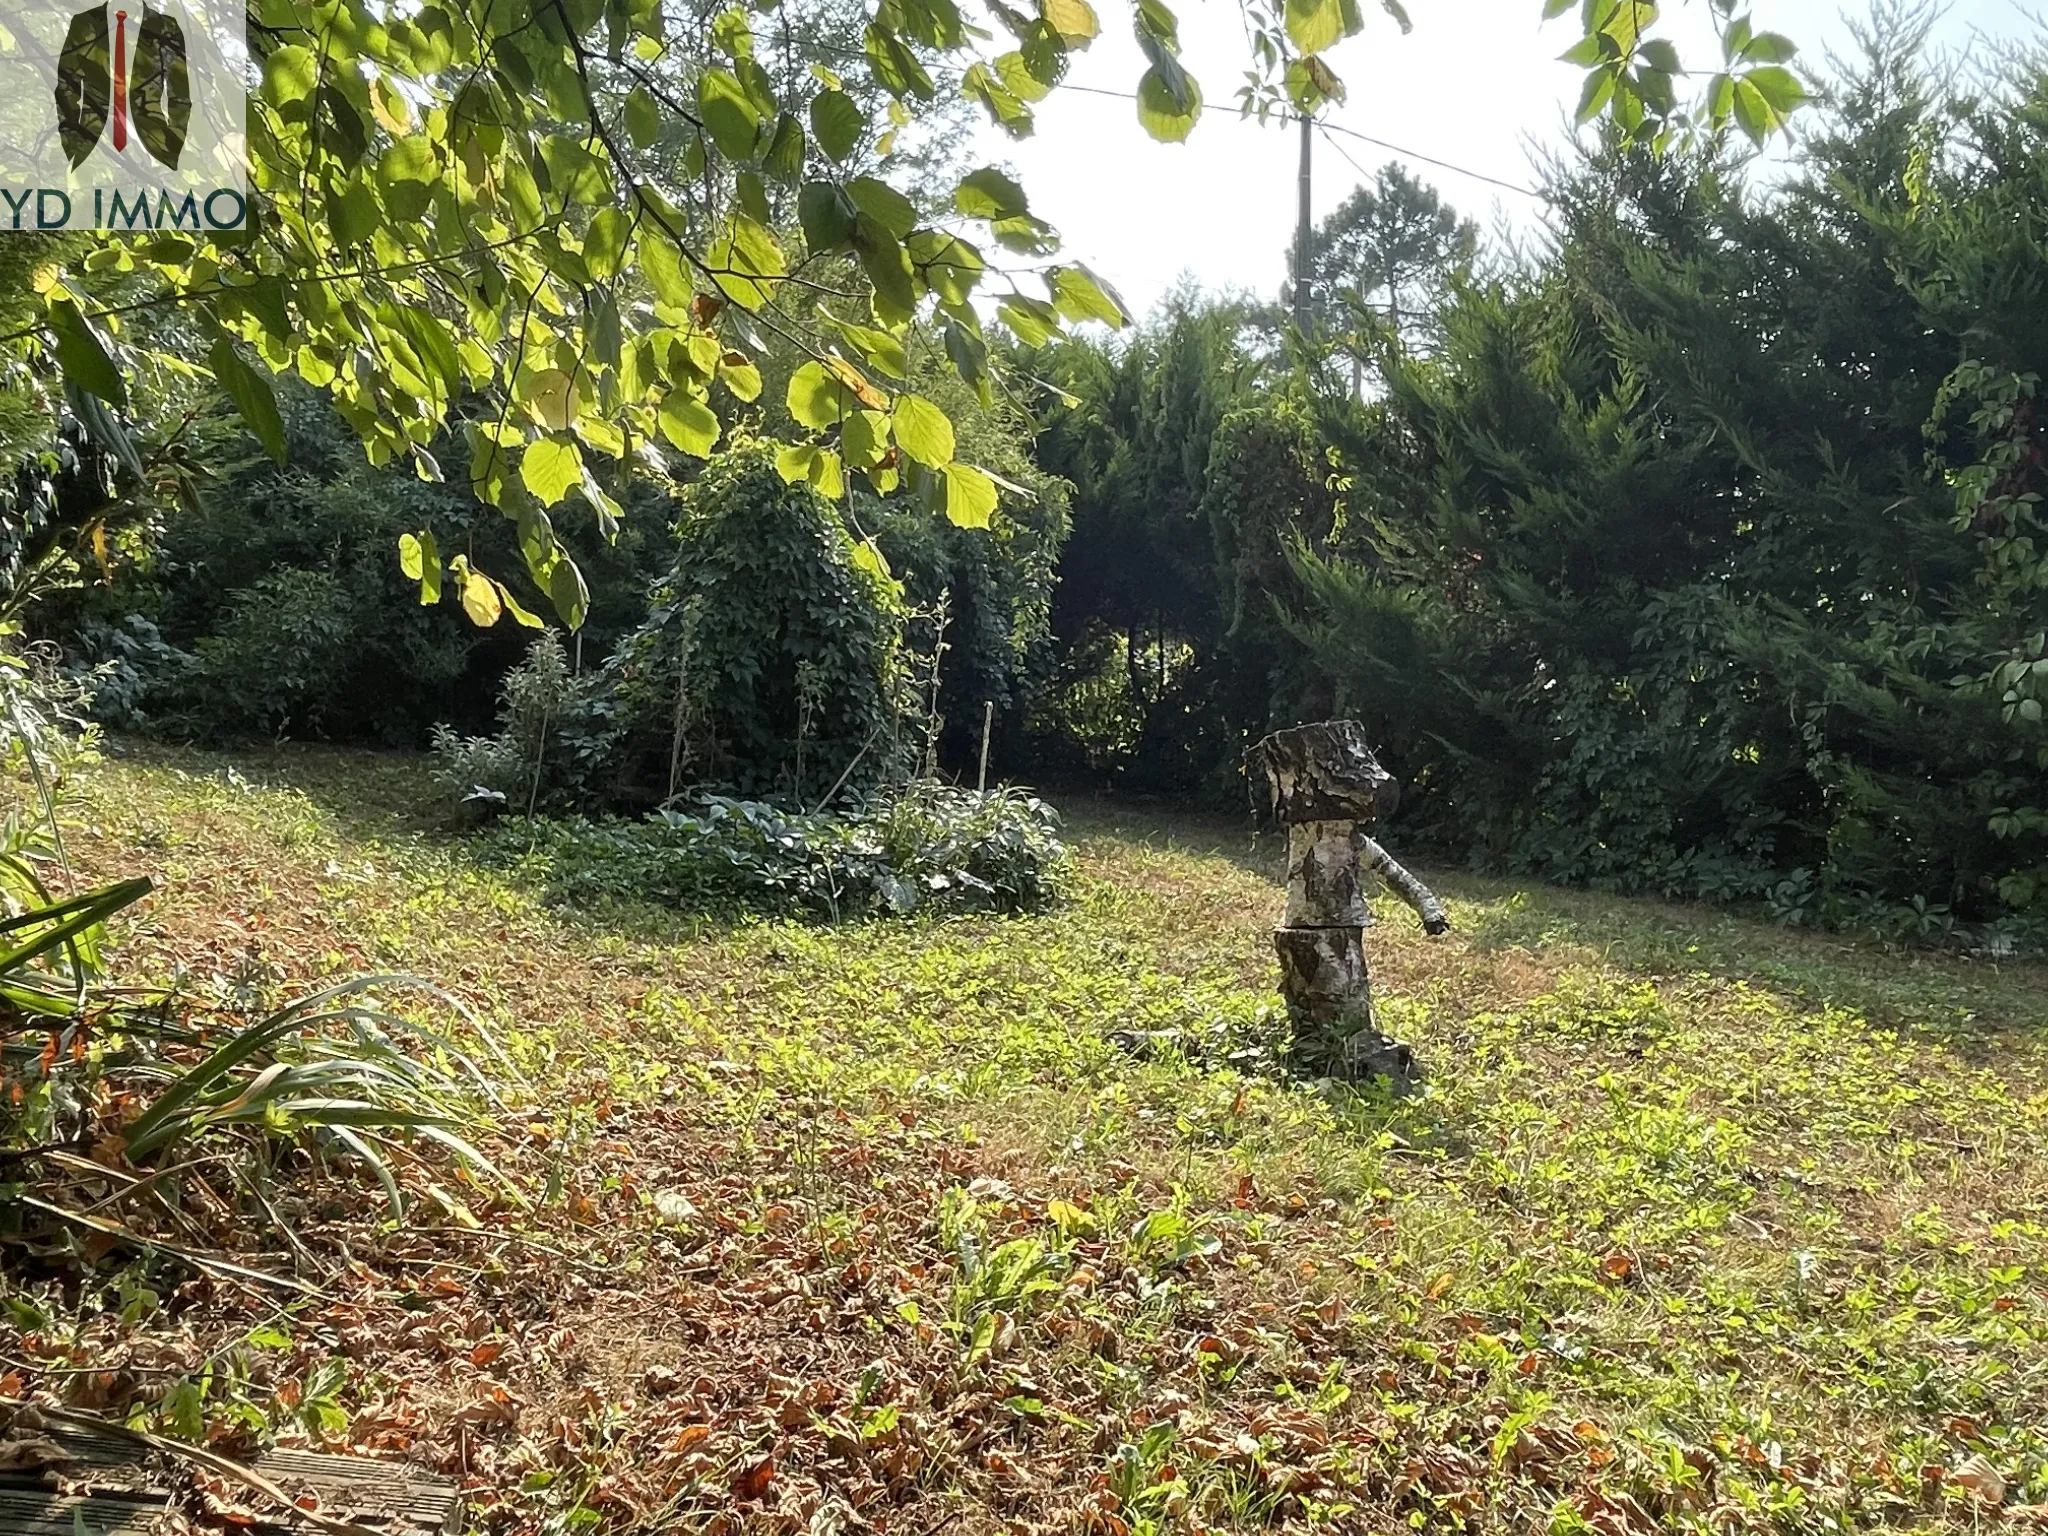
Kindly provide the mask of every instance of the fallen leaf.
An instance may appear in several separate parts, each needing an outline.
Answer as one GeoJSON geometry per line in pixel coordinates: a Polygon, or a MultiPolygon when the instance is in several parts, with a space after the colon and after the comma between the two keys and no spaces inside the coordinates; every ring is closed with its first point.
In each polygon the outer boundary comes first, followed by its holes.
{"type": "Polygon", "coordinates": [[[744,1465],[731,1484],[731,1491],[737,1499],[757,1500],[763,1497],[775,1477],[775,1462],[772,1454],[761,1456],[744,1465]]]}
{"type": "Polygon", "coordinates": [[[1973,1454],[1951,1472],[1948,1481],[1969,1489],[1987,1504],[1995,1506],[2003,1502],[2007,1484],[2003,1475],[1981,1454],[1973,1454]]]}

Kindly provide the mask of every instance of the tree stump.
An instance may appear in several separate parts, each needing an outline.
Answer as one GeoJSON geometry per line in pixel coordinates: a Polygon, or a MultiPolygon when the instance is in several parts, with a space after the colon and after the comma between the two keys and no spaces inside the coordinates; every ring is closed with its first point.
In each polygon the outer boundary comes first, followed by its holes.
{"type": "Polygon", "coordinates": [[[1445,931],[1449,920],[1435,895],[1363,832],[1398,803],[1398,785],[1371,753],[1359,722],[1338,720],[1300,726],[1269,735],[1252,749],[1247,761],[1265,774],[1273,811],[1288,830],[1287,897],[1284,923],[1273,935],[1293,1037],[1289,1058],[1307,1072],[1348,1081],[1386,1076],[1403,1085],[1418,1075],[1413,1051],[1378,1031],[1362,934],[1373,921],[1363,884],[1368,867],[1414,907],[1431,935],[1445,931]]]}

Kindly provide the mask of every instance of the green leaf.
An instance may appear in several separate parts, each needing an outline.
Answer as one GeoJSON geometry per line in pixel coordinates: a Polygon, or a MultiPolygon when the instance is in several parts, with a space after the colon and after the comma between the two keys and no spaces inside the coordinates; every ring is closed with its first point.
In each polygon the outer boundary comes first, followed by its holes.
{"type": "Polygon", "coordinates": [[[48,321],[56,343],[56,360],[66,383],[95,395],[117,406],[126,405],[125,381],[99,337],[98,331],[71,298],[60,298],[50,305],[48,321]]]}
{"type": "Polygon", "coordinates": [[[1006,296],[998,305],[997,315],[1024,346],[1040,347],[1060,334],[1060,317],[1052,304],[1023,295],[1006,296]]]}
{"type": "Polygon", "coordinates": [[[662,435],[677,449],[698,458],[708,458],[719,437],[720,425],[716,416],[704,401],[683,388],[670,391],[663,399],[659,410],[658,421],[662,435]]]}
{"type": "Polygon", "coordinates": [[[1575,114],[1575,123],[1583,124],[1599,114],[1612,96],[1618,73],[1616,65],[1600,65],[1588,73],[1575,114]]]}
{"type": "Polygon", "coordinates": [[[502,583],[493,583],[505,609],[520,626],[536,629],[542,629],[546,626],[542,620],[519,603],[509,587],[502,583]]]}
{"type": "MultiPolygon", "coordinates": [[[[1135,29],[1142,46],[1148,41],[1178,50],[1177,19],[1172,9],[1161,0],[1138,0],[1134,19],[1135,29]]],[[[1146,48],[1148,57],[1153,56],[1151,48],[1146,48]]]]}
{"type": "Polygon", "coordinates": [[[623,104],[622,115],[628,137],[638,149],[647,149],[657,141],[661,132],[661,115],[654,99],[644,86],[636,85],[627,95],[623,104]]]}
{"type": "MultiPolygon", "coordinates": [[[[955,436],[952,423],[941,408],[923,397],[906,393],[897,398],[892,423],[896,442],[909,457],[931,468],[944,468],[952,461],[955,449],[955,436]]],[[[952,494],[949,486],[949,507],[952,494]]]]}
{"type": "Polygon", "coordinates": [[[852,241],[863,268],[874,288],[878,316],[891,321],[908,321],[915,312],[914,274],[910,257],[903,244],[867,214],[861,213],[856,220],[852,241]]]}
{"type": "Polygon", "coordinates": [[[876,465],[887,450],[891,419],[882,412],[859,410],[847,417],[841,425],[840,448],[844,459],[850,464],[864,471],[876,465]]]}
{"type": "Polygon", "coordinates": [[[1752,36],[1752,25],[1750,17],[1746,14],[1730,22],[1723,36],[1724,55],[1731,62],[1740,57],[1747,48],[1752,36]]]}
{"type": "Polygon", "coordinates": [[[658,300],[679,309],[686,307],[694,296],[694,290],[679,249],[665,232],[644,221],[638,243],[638,265],[658,300]]]}
{"type": "Polygon", "coordinates": [[[760,177],[751,170],[742,170],[734,177],[734,201],[739,210],[758,224],[767,225],[772,219],[773,215],[768,203],[765,187],[760,177]]]}
{"type": "Polygon", "coordinates": [[[1618,57],[1619,51],[1612,38],[1603,33],[1594,32],[1582,37],[1570,48],[1558,56],[1560,61],[1584,68],[1618,57]]]}
{"type": "Polygon", "coordinates": [[[1733,106],[1735,119],[1744,132],[1760,147],[1771,130],[1774,115],[1767,100],[1747,79],[1738,79],[1733,84],[1733,106]]]}
{"type": "Polygon", "coordinates": [[[327,211],[334,239],[343,246],[351,246],[366,240],[385,223],[384,212],[371,188],[361,180],[352,180],[343,188],[329,187],[326,196],[327,211]]]}
{"type": "Polygon", "coordinates": [[[223,332],[216,339],[208,356],[216,380],[236,407],[244,422],[275,461],[282,465],[286,462],[287,449],[284,428],[272,384],[267,376],[259,373],[244,360],[230,337],[223,332]]]}
{"type": "Polygon", "coordinates": [[[971,245],[948,232],[925,230],[916,232],[906,246],[907,253],[928,286],[944,304],[959,306],[968,303],[985,270],[985,265],[978,251],[971,245]]]}
{"type": "Polygon", "coordinates": [[[741,401],[750,402],[758,399],[762,389],[761,375],[755,364],[739,353],[727,353],[721,358],[718,376],[730,392],[741,401]]]}
{"type": "Polygon", "coordinates": [[[854,178],[848,182],[845,189],[857,209],[898,240],[906,238],[916,226],[917,219],[915,207],[905,195],[878,179],[863,176],[854,178]]]}
{"type": "Polygon", "coordinates": [[[1100,21],[1087,0],[1042,0],[1041,11],[1046,24],[1068,48],[1084,49],[1100,32],[1100,21]]]}
{"type": "Polygon", "coordinates": [[[311,98],[318,84],[318,59],[312,49],[300,45],[290,44],[276,49],[264,62],[262,93],[264,99],[280,108],[311,98]]]}
{"type": "Polygon", "coordinates": [[[556,562],[551,570],[548,586],[550,600],[558,616],[570,629],[580,629],[588,610],[588,589],[581,572],[570,558],[564,557],[556,562]]]}
{"type": "Polygon", "coordinates": [[[765,226],[743,215],[735,214],[730,221],[727,234],[712,245],[705,258],[715,284],[728,299],[746,309],[759,309],[773,298],[776,281],[787,274],[787,264],[779,245],[765,226]]]}
{"type": "Polygon", "coordinates": [[[786,446],[777,452],[777,471],[785,481],[793,484],[803,482],[809,483],[828,499],[837,500],[844,494],[844,483],[840,458],[836,453],[814,444],[786,446]]]}
{"type": "Polygon", "coordinates": [[[1083,264],[1049,268],[1046,277],[1052,300],[1059,313],[1074,321],[1099,320],[1117,329],[1131,322],[1130,312],[1115,289],[1083,264]]]}
{"type": "Polygon", "coordinates": [[[832,325],[866,364],[899,380],[906,377],[908,366],[907,352],[903,340],[888,332],[842,320],[826,311],[820,311],[821,318],[832,325]]]}
{"type": "Polygon", "coordinates": [[[877,23],[871,23],[864,33],[863,50],[872,66],[876,80],[893,96],[900,98],[910,94],[928,102],[936,96],[936,87],[930,75],[916,55],[894,31],[877,23]]]}
{"type": "Polygon", "coordinates": [[[442,568],[432,530],[423,529],[418,535],[403,534],[399,541],[402,572],[409,578],[419,583],[419,602],[421,606],[431,606],[439,603],[442,596],[442,568]]]}
{"type": "Polygon", "coordinates": [[[1201,108],[1201,96],[1197,82],[1183,70],[1175,69],[1176,80],[1156,64],[1140,79],[1137,110],[1139,121],[1149,135],[1160,142],[1176,143],[1185,141],[1199,119],[1201,108]]]}
{"type": "Polygon", "coordinates": [[[1284,0],[1285,26],[1289,39],[1302,54],[1309,55],[1320,53],[1333,46],[1345,36],[1344,18],[1339,0],[1284,0]]]}
{"type": "Polygon", "coordinates": [[[699,77],[698,96],[700,119],[719,151],[734,160],[745,161],[752,158],[760,126],[760,118],[745,88],[731,72],[721,69],[708,69],[699,77]]]}
{"type": "MultiPolygon", "coordinates": [[[[987,371],[987,347],[978,329],[948,315],[943,326],[944,346],[949,359],[962,379],[973,387],[985,408],[992,403],[987,371]]],[[[966,313],[971,319],[973,312],[967,309],[966,313]]]]}
{"type": "Polygon", "coordinates": [[[801,425],[814,429],[823,429],[834,425],[858,408],[858,401],[850,388],[822,363],[811,361],[804,364],[793,373],[786,391],[786,404],[791,416],[801,425]]]}
{"type": "Polygon", "coordinates": [[[944,466],[945,488],[945,515],[954,525],[970,528],[987,528],[999,496],[994,482],[982,471],[961,463],[952,463],[944,466]]]}
{"type": "Polygon", "coordinates": [[[805,156],[805,139],[803,129],[794,115],[786,112],[780,115],[762,163],[767,174],[779,182],[793,184],[801,177],[805,156]]]}
{"type": "Polygon", "coordinates": [[[1762,64],[1782,64],[1797,55],[1797,47],[1788,37],[1772,32],[1756,33],[1742,49],[1741,55],[1744,60],[1762,64]]]}
{"type": "Polygon", "coordinates": [[[525,450],[520,461],[520,480],[545,507],[558,503],[584,480],[584,468],[580,453],[574,444],[543,437],[533,442],[525,450]]]}
{"type": "Polygon", "coordinates": [[[1021,185],[996,168],[982,168],[967,174],[956,187],[953,198],[956,210],[967,217],[994,221],[1024,217],[1029,212],[1026,197],[1021,185]]]}
{"type": "Polygon", "coordinates": [[[812,99],[809,113],[813,136],[826,155],[836,162],[846,162],[868,129],[866,116],[851,97],[839,90],[826,90],[812,99]]]}
{"type": "Polygon", "coordinates": [[[800,189],[798,200],[799,221],[808,247],[813,253],[836,249],[852,236],[858,211],[840,187],[826,182],[809,182],[800,189]]]}
{"type": "Polygon", "coordinates": [[[1638,58],[1645,67],[1667,74],[1677,74],[1682,70],[1681,61],[1675,46],[1667,39],[1655,38],[1644,41],[1639,47],[1638,58]]]}
{"type": "Polygon", "coordinates": [[[858,569],[883,582],[893,581],[886,559],[872,537],[854,543],[850,553],[851,563],[858,569]]]}
{"type": "Polygon", "coordinates": [[[1746,71],[1742,79],[1757,91],[1773,110],[1775,119],[1770,126],[1776,127],[1782,119],[1807,99],[1807,93],[1794,75],[1780,65],[1767,65],[1746,71]]]}
{"type": "Polygon", "coordinates": [[[1734,81],[1728,73],[1719,73],[1711,78],[1706,94],[1710,119],[1717,127],[1727,122],[1733,111],[1734,95],[1734,81]]]}
{"type": "MultiPolygon", "coordinates": [[[[995,71],[1003,86],[1022,102],[1035,103],[1045,98],[1053,87],[1053,82],[1042,80],[1033,73],[1025,56],[1021,51],[1011,51],[995,59],[995,71]]],[[[1057,68],[1052,73],[1059,74],[1057,68]]]]}
{"type": "Polygon", "coordinates": [[[603,281],[617,274],[622,268],[632,225],[630,214],[618,206],[605,206],[594,215],[584,235],[584,258],[591,277],[597,281],[603,281]]]}

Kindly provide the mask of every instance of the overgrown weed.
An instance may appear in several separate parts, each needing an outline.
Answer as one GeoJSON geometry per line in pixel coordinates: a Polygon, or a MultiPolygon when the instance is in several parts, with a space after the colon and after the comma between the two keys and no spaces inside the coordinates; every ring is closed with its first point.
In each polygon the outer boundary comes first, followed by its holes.
{"type": "MultiPolygon", "coordinates": [[[[449,981],[488,1021],[534,1086],[532,1122],[493,1154],[524,1183],[533,1211],[477,1207],[483,1234],[528,1232],[577,1263],[505,1245],[473,1276],[448,1269],[414,1304],[462,1354],[394,1333],[331,1396],[357,1436],[388,1420],[401,1374],[418,1455],[468,1455],[490,1520],[632,1530],[724,1509],[921,1506],[1100,1533],[1360,1522],[1598,1531],[1749,1526],[1812,1531],[1976,1522],[2000,1506],[2048,1503],[2047,1099],[2042,1074],[2048,988],[2035,970],[1885,954],[1713,916],[1688,940],[1689,910],[1444,876],[1458,931],[1428,942],[1394,912],[1368,936],[1387,1024],[1416,1045],[1430,1078],[1409,1098],[1303,1085],[1196,1050],[1132,1051],[1115,1038],[1270,1030],[1277,884],[1156,819],[1078,816],[1074,897],[1044,914],[834,927],[757,919],[679,929],[642,914],[571,925],[511,876],[405,832],[397,768],[293,753],[241,771],[251,787],[135,761],[94,771],[82,859],[265,870],[236,892],[167,890],[137,948],[192,967],[262,958],[298,983],[373,958],[449,981]],[[362,799],[354,814],[307,821],[304,799],[275,779],[362,799]],[[500,1425],[474,1404],[497,1390],[524,1406],[500,1425]]],[[[142,1317],[92,1336],[144,1338],[142,1317]]]]}

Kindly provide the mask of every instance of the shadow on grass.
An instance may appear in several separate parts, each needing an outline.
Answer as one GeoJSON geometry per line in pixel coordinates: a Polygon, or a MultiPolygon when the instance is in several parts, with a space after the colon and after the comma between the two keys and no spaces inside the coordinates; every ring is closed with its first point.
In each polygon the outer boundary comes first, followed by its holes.
{"type": "Polygon", "coordinates": [[[436,799],[426,754],[402,750],[287,743],[258,743],[230,748],[188,746],[145,737],[113,736],[103,746],[108,758],[142,767],[173,770],[195,778],[244,781],[257,788],[281,788],[303,795],[348,839],[385,839],[415,835],[454,836],[447,812],[436,799]]]}
{"type": "MultiPolygon", "coordinates": [[[[2008,1030],[2048,1038],[2048,967],[2032,962],[1995,961],[1786,929],[1751,916],[1694,904],[1613,895],[1420,866],[1417,871],[1451,902],[1457,930],[1477,950],[1520,949],[1555,959],[1560,949],[1647,979],[1705,975],[1754,987],[1808,1008],[1838,1007],[1971,1053],[2008,1030]]],[[[208,778],[238,775],[256,785],[289,788],[307,797],[342,837],[364,840],[428,843],[472,867],[505,873],[463,837],[434,798],[424,754],[287,744],[210,751],[126,737],[109,744],[110,756],[208,778]]],[[[1247,816],[1072,794],[1060,800],[1069,842],[1086,857],[1092,845],[1136,844],[1224,860],[1279,891],[1284,845],[1271,831],[1255,836],[1247,816]]],[[[681,911],[654,904],[620,903],[589,910],[554,908],[578,926],[672,943],[759,924],[764,917],[743,911],[681,911]]]]}
{"type": "MultiPolygon", "coordinates": [[[[1925,949],[1899,949],[1845,936],[1786,929],[1758,917],[1702,905],[1614,895],[1417,865],[1417,872],[1452,904],[1457,931],[1477,950],[1520,949],[1552,957],[1561,949],[1581,951],[1586,959],[1650,979],[1702,974],[1766,991],[1801,1007],[1850,1009],[1879,1024],[1928,1037],[1969,1055],[2007,1031],[2048,1037],[2048,967],[2036,962],[1997,961],[1925,949]]],[[[1277,888],[1283,875],[1283,844],[1271,833],[1255,836],[1247,819],[1102,799],[1073,800],[1064,807],[1075,843],[1133,841],[1195,854],[1220,857],[1277,888]]],[[[1399,858],[1397,836],[1385,840],[1399,858]]]]}

